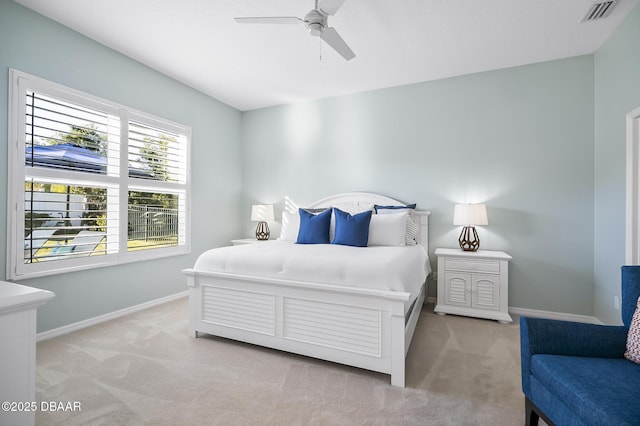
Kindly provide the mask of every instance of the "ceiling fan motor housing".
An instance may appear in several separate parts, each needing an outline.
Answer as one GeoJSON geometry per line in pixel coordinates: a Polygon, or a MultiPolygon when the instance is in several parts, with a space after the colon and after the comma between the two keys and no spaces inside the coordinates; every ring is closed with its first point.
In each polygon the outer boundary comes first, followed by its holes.
{"type": "Polygon", "coordinates": [[[326,17],[323,13],[316,9],[313,9],[305,15],[304,20],[305,23],[309,32],[312,36],[320,36],[323,32],[326,25],[326,17]]]}

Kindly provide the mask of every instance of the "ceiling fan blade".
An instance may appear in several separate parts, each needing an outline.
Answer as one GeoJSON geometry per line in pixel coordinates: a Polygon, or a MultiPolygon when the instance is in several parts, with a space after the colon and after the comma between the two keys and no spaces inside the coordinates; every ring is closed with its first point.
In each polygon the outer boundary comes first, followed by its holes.
{"type": "Polygon", "coordinates": [[[237,23],[265,24],[297,24],[300,22],[305,22],[301,19],[296,17],[238,17],[234,18],[237,23]]]}
{"type": "Polygon", "coordinates": [[[318,8],[323,12],[328,15],[334,15],[346,0],[320,0],[318,3],[318,8]]]}
{"type": "Polygon", "coordinates": [[[354,52],[350,48],[334,28],[330,27],[324,29],[324,30],[320,36],[322,40],[323,40],[331,47],[348,61],[354,58],[355,56],[354,52]]]}

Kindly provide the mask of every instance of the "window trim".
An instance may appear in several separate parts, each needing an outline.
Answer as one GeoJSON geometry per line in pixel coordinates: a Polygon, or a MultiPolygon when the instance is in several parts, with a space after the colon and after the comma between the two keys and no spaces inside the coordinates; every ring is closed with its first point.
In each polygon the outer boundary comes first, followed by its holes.
{"type": "MultiPolygon", "coordinates": [[[[191,237],[191,128],[187,126],[70,88],[66,86],[10,68],[9,73],[8,115],[7,198],[7,247],[6,280],[14,280],[32,278],[95,268],[176,256],[190,253],[191,237]],[[23,98],[27,90],[38,91],[50,96],[58,96],[63,100],[80,104],[84,106],[98,108],[120,117],[120,174],[116,179],[119,190],[120,209],[119,224],[127,224],[127,202],[129,190],[171,191],[185,194],[184,209],[185,226],[184,231],[184,244],[180,244],[181,234],[177,246],[131,251],[127,250],[127,226],[119,226],[119,245],[117,253],[108,253],[98,256],[91,256],[38,263],[24,264],[24,184],[27,173],[24,157],[25,147],[24,129],[26,108],[23,98]],[[130,178],[128,171],[128,135],[129,121],[134,121],[175,132],[186,136],[185,159],[186,174],[184,183],[152,181],[130,178]]],[[[115,177],[92,174],[90,181],[113,184],[115,177]]],[[[51,169],[51,176],[57,176],[57,170],[51,169]]]]}

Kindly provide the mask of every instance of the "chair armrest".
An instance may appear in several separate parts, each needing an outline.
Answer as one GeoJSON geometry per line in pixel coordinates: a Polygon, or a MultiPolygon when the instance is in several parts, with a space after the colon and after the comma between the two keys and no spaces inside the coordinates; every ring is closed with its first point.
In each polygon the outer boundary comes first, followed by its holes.
{"type": "Polygon", "coordinates": [[[546,354],[589,357],[610,358],[622,358],[626,347],[628,328],[623,326],[610,326],[535,318],[521,317],[520,322],[522,385],[525,395],[530,396],[529,388],[530,364],[531,356],[535,354],[546,354]]]}
{"type": "Polygon", "coordinates": [[[523,353],[527,352],[531,355],[539,353],[575,356],[617,358],[622,357],[626,347],[628,328],[621,326],[611,326],[535,318],[520,317],[521,348],[523,353]]]}

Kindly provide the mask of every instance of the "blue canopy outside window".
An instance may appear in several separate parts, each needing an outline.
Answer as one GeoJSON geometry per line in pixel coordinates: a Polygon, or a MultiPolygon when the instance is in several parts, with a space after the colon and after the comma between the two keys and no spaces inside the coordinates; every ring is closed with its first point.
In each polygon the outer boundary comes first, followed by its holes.
{"type": "MultiPolygon", "coordinates": [[[[70,144],[58,144],[45,146],[41,145],[27,146],[25,152],[26,165],[75,170],[92,173],[102,173],[106,172],[107,158],[91,150],[70,144]]],[[[129,168],[129,176],[141,178],[153,178],[152,174],[144,170],[134,167],[130,163],[129,168]]]]}

